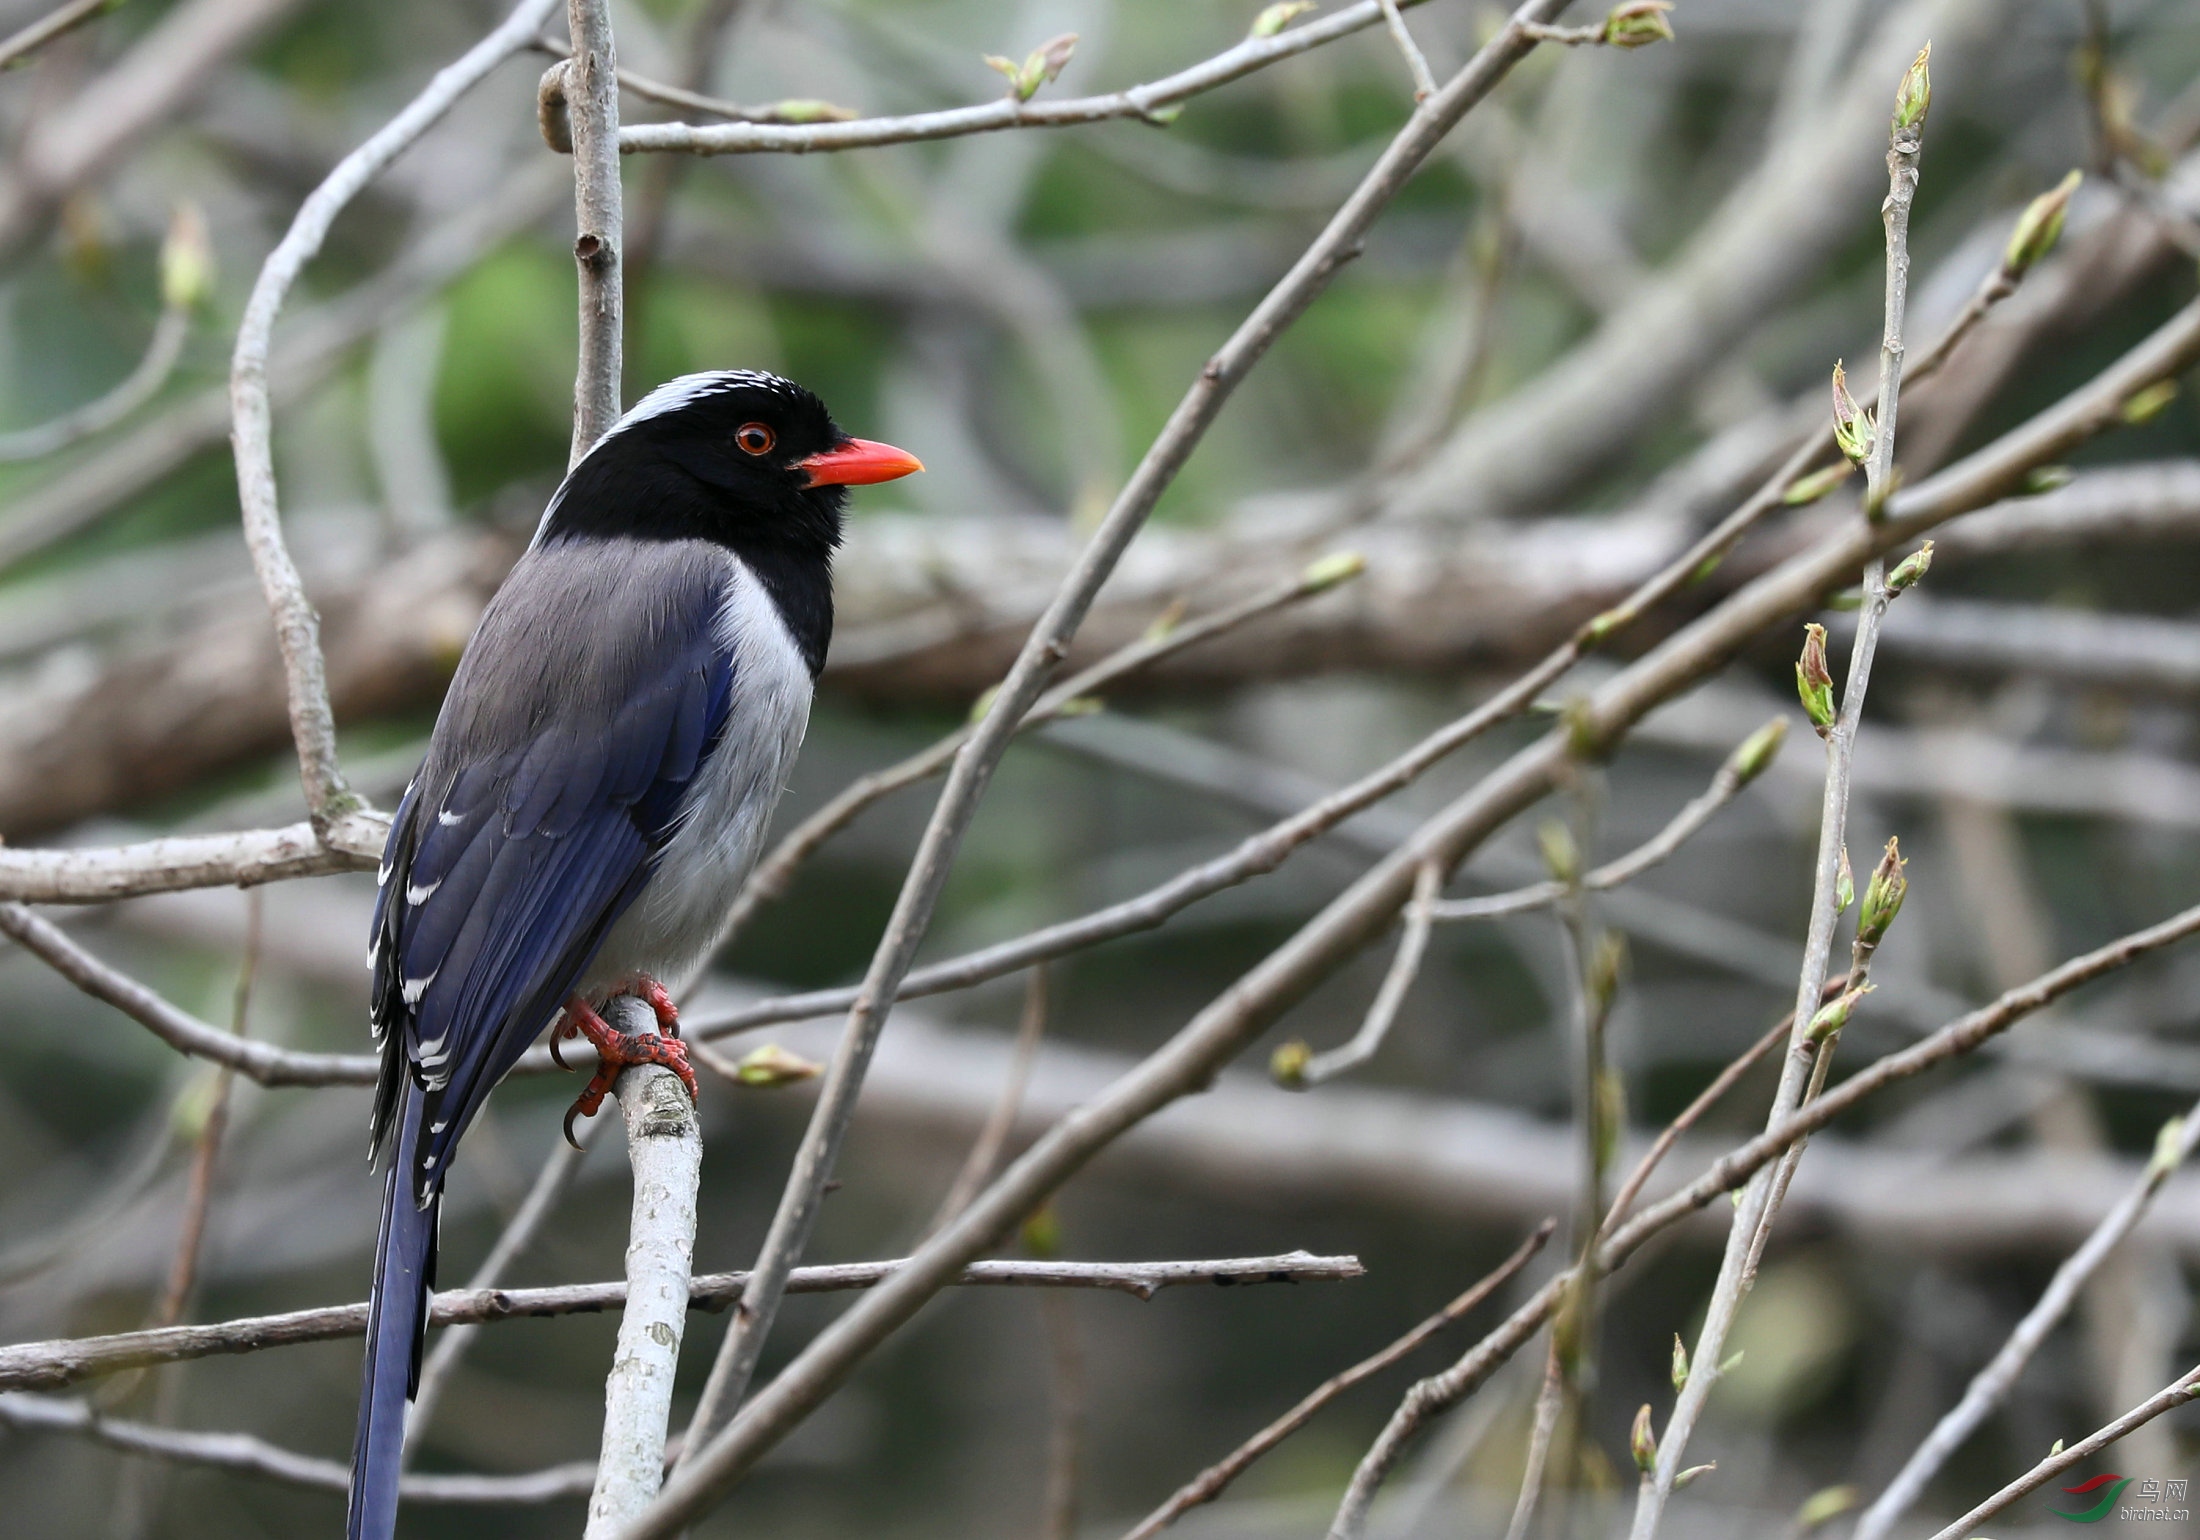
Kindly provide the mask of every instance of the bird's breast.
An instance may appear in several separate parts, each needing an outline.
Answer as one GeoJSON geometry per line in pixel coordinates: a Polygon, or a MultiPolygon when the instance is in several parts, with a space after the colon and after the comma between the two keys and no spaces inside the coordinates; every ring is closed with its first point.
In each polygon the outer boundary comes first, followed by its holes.
{"type": "Polygon", "coordinates": [[[715,747],[705,758],[683,798],[675,831],[658,853],[648,887],[612,930],[583,984],[583,994],[610,987],[637,972],[661,978],[677,977],[701,960],[755,862],[806,730],[813,692],[811,676],[798,645],[764,585],[740,559],[729,552],[715,634],[731,662],[727,717],[715,747]]]}

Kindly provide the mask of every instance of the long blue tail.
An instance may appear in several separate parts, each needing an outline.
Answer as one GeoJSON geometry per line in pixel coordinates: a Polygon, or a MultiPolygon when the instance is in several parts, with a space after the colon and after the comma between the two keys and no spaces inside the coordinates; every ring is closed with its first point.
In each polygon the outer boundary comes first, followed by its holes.
{"type": "Polygon", "coordinates": [[[361,1400],[352,1461],[347,1540],[392,1540],[396,1525],[400,1468],[407,1403],[417,1385],[428,1293],[433,1284],[439,1193],[423,1208],[414,1201],[408,1156],[416,1147],[424,1098],[408,1077],[402,1093],[404,1103],[395,1135],[387,1144],[388,1163],[366,1337],[361,1400]]]}

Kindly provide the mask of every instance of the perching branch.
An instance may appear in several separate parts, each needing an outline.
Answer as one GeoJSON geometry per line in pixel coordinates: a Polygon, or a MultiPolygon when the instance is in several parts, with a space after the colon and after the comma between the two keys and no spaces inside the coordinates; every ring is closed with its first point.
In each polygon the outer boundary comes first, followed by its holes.
{"type": "MultiPolygon", "coordinates": [[[[688,1279],[695,1238],[702,1145],[697,1112],[678,1076],[659,1065],[624,1070],[613,1089],[624,1117],[633,1179],[632,1211],[626,1255],[626,1297],[606,1393],[601,1452],[585,1530],[589,1540],[614,1534],[655,1495],[662,1481],[672,1392],[689,1303],[688,1279]]],[[[647,1006],[628,995],[615,1000],[630,1022],[611,1021],[625,1031],[646,1030],[647,1006]]]]}
{"type": "Polygon", "coordinates": [[[382,170],[446,114],[457,100],[504,60],[524,47],[556,0],[521,0],[505,21],[429,83],[400,113],[341,162],[307,198],[259,273],[240,325],[230,369],[234,451],[246,542],[273,618],[286,673],[289,714],[306,798],[316,829],[324,829],[360,805],[340,772],[318,618],[283,538],[272,454],[268,361],[274,323],[291,287],[308,262],[317,254],[338,213],[382,170]]]}
{"type": "Polygon", "coordinates": [[[387,816],[362,809],[332,822],[325,841],[309,823],[229,834],[171,836],[116,847],[31,849],[0,845],[0,898],[24,904],[101,904],[129,897],[218,886],[245,887],[341,871],[372,869],[387,833],[387,816]]]}
{"type": "MultiPolygon", "coordinates": [[[[50,1390],[98,1376],[159,1364],[361,1335],[369,1306],[362,1302],[205,1325],[188,1325],[107,1336],[0,1346],[0,1390],[50,1390]]],[[[1300,1250],[1285,1255],[1217,1260],[1142,1262],[982,1261],[963,1268],[954,1281],[962,1286],[1083,1288],[1120,1292],[1147,1301],[1165,1288],[1204,1284],[1225,1287],[1354,1279],[1365,1272],[1355,1256],[1316,1256],[1300,1250]]],[[[432,1296],[426,1323],[432,1327],[551,1317],[624,1308],[627,1286],[623,1281],[535,1288],[444,1291],[432,1296]]],[[[904,1260],[798,1268],[791,1273],[786,1287],[792,1294],[874,1289],[908,1263],[904,1260]]],[[[746,1272],[699,1275],[689,1282],[688,1306],[717,1312],[738,1301],[751,1278],[746,1272]]]]}
{"type": "MultiPolygon", "coordinates": [[[[758,1263],[758,1286],[730,1328],[698,1408],[679,1471],[629,1536],[671,1536],[727,1488],[756,1456],[835,1386],[853,1362],[823,1369],[817,1353],[832,1329],[804,1357],[809,1373],[789,1372],[722,1434],[717,1425],[740,1404],[776,1310],[779,1284],[809,1238],[879,1032],[925,932],[957,849],[1000,757],[1062,658],[1100,588],[1239,382],[1327,286],[1381,214],[1450,129],[1532,49],[1521,25],[1557,14],[1566,0],[1531,0],[1438,94],[1423,102],[1319,237],[1206,364],[1100,525],[1028,639],[969,743],[958,753],[850,1016],[758,1263]],[[761,1410],[776,1392],[778,1410],[761,1410]]],[[[946,1281],[950,1236],[971,1257],[1018,1216],[992,1215],[978,1228],[971,1210],[927,1247],[925,1291],[946,1281]]]]}

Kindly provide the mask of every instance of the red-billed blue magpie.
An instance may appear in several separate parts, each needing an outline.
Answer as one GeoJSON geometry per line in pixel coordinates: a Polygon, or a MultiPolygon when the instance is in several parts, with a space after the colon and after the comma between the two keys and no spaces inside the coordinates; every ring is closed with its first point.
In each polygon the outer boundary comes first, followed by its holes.
{"type": "Polygon", "coordinates": [[[802,737],[832,628],[831,566],[848,486],[890,480],[922,468],[906,451],[844,435],[812,393],[769,373],[726,371],[677,378],[643,399],[572,469],[549,503],[534,540],[486,611],[458,666],[425,756],[392,821],[373,920],[371,1022],[384,1054],[371,1120],[370,1156],[387,1163],[347,1517],[350,1540],[387,1540],[394,1532],[405,1409],[417,1382],[441,1191],[453,1150],[492,1088],[544,1029],[589,1037],[603,1063],[575,1112],[593,1113],[621,1064],[663,1062],[695,1088],[662,985],[701,959],[751,866],[802,737]],[[617,993],[638,993],[656,1009],[663,1035],[622,1036],[595,1013],[617,993]]]}

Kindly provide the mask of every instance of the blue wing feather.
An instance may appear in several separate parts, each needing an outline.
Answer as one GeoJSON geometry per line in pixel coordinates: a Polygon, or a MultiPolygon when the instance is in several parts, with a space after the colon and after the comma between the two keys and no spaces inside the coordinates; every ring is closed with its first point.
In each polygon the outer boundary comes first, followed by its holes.
{"type": "MultiPolygon", "coordinates": [[[[577,641],[588,656],[527,660],[534,699],[477,699],[509,681],[454,680],[453,699],[477,721],[472,737],[438,726],[437,745],[393,825],[385,879],[377,901],[376,1014],[380,1025],[403,1023],[385,1051],[404,1062],[385,1066],[424,1086],[429,1104],[414,1148],[399,1151],[421,1193],[441,1177],[453,1146],[490,1090],[562,1006],[612,925],[646,886],[654,856],[677,827],[687,788],[726,728],[734,664],[717,632],[721,567],[700,563],[673,592],[655,582],[644,605],[605,596],[577,641]],[[630,628],[628,636],[605,635],[605,626],[630,628]],[[602,679],[609,658],[620,678],[602,679]]],[[[556,646],[558,633],[504,642],[556,646]]]]}

